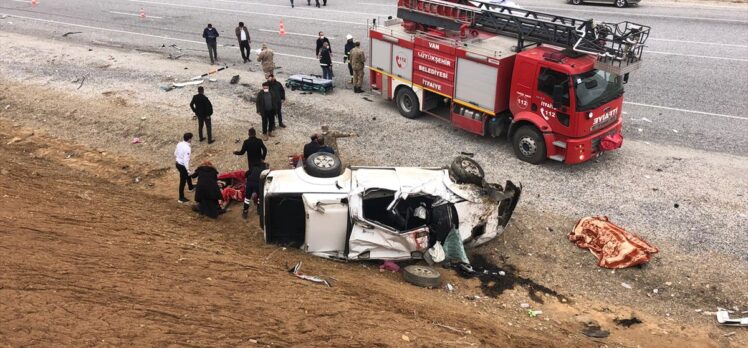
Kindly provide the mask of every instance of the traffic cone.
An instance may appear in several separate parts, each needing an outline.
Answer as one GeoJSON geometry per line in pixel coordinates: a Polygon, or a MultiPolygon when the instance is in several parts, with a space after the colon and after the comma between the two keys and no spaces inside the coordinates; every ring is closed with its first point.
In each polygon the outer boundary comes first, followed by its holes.
{"type": "Polygon", "coordinates": [[[31,4],[32,6],[36,6],[38,4],[38,0],[31,0],[31,4]]]}
{"type": "Polygon", "coordinates": [[[281,36],[285,36],[286,34],[285,28],[284,24],[282,20],[280,20],[279,29],[279,35],[281,36]]]}
{"type": "Polygon", "coordinates": [[[146,15],[144,9],[145,8],[141,8],[139,12],[139,15],[140,19],[146,19],[146,15]]]}

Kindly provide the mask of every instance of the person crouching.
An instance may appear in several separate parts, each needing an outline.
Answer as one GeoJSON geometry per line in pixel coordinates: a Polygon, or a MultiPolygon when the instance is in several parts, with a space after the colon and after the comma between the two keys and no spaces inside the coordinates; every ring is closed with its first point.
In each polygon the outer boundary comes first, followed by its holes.
{"type": "Polygon", "coordinates": [[[218,184],[218,172],[211,162],[205,160],[190,177],[198,179],[195,194],[195,200],[197,203],[194,210],[204,215],[214,219],[224,212],[220,207],[219,202],[222,198],[222,194],[218,184]]]}

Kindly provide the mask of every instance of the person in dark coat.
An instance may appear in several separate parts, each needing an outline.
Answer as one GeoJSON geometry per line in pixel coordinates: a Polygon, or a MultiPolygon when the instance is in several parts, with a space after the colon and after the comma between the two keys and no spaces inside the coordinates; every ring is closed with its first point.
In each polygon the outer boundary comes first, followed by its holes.
{"type": "Polygon", "coordinates": [[[320,145],[318,141],[319,136],[317,134],[313,134],[311,137],[311,141],[305,145],[303,151],[303,155],[304,159],[319,151],[320,145]]]}
{"type": "Polygon", "coordinates": [[[324,33],[321,31],[318,33],[319,37],[316,42],[316,56],[319,57],[321,49],[323,48],[324,43],[327,43],[329,48],[330,44],[330,43],[329,39],[325,37],[324,33]]]}
{"type": "Polygon", "coordinates": [[[275,116],[277,112],[277,105],[279,104],[274,94],[270,92],[269,84],[266,80],[262,85],[263,90],[258,93],[256,99],[256,111],[262,118],[262,132],[266,141],[268,136],[273,136],[272,133],[275,127],[275,116]]]}
{"type": "Polygon", "coordinates": [[[203,127],[205,126],[207,130],[208,143],[211,144],[215,141],[212,136],[212,128],[211,117],[213,113],[212,105],[209,99],[204,94],[204,89],[201,85],[198,89],[198,94],[194,95],[190,103],[191,108],[198,120],[198,127],[199,141],[203,141],[206,139],[203,135],[203,127]]]}
{"type": "Polygon", "coordinates": [[[276,109],[277,109],[278,126],[282,128],[286,128],[286,126],[283,122],[282,111],[282,106],[285,101],[285,90],[282,84],[275,79],[274,74],[271,73],[268,77],[269,88],[271,93],[273,93],[277,101],[276,109]]]}
{"type": "Polygon", "coordinates": [[[258,206],[260,189],[260,178],[262,171],[268,168],[267,163],[262,163],[250,167],[246,173],[245,196],[243,208],[242,217],[246,219],[251,204],[258,206]]]}
{"type": "Polygon", "coordinates": [[[208,24],[206,28],[204,29],[202,37],[205,38],[208,47],[211,64],[214,64],[217,59],[218,61],[217,50],[217,39],[219,35],[218,31],[214,28],[213,28],[212,24],[208,24]]]}
{"type": "Polygon", "coordinates": [[[256,136],[256,131],[253,127],[248,130],[248,138],[244,142],[241,149],[237,151],[234,151],[234,154],[240,156],[246,153],[247,157],[248,164],[248,168],[258,165],[264,162],[267,154],[267,149],[262,140],[258,139],[256,136]]]}
{"type": "Polygon", "coordinates": [[[347,40],[344,50],[344,63],[347,63],[349,71],[350,77],[350,81],[349,83],[353,84],[353,69],[351,61],[350,53],[351,51],[355,46],[355,45],[352,34],[349,34],[346,36],[347,40]]]}
{"type": "Polygon", "coordinates": [[[320,65],[322,69],[323,79],[333,80],[332,61],[332,55],[329,44],[325,42],[319,54],[319,59],[320,65]]]}
{"type": "Polygon", "coordinates": [[[218,182],[218,172],[211,162],[205,161],[199,166],[191,176],[193,178],[198,178],[195,193],[195,200],[197,203],[195,210],[202,214],[211,218],[216,218],[223,213],[218,201],[222,199],[221,191],[218,182]]]}
{"type": "Polygon", "coordinates": [[[247,28],[243,22],[239,22],[238,26],[235,30],[236,36],[238,41],[241,54],[244,63],[247,63],[249,61],[250,53],[250,47],[251,39],[247,28]]]}

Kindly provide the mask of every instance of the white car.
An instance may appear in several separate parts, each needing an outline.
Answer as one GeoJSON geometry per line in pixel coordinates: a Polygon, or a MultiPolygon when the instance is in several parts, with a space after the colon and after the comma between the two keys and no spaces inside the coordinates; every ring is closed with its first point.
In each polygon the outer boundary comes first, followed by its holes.
{"type": "Polygon", "coordinates": [[[382,260],[422,259],[424,253],[439,240],[442,244],[451,230],[457,231],[466,247],[473,247],[488,242],[501,234],[508,223],[521,193],[521,188],[508,181],[504,187],[483,182],[483,169],[472,159],[458,156],[449,168],[365,167],[341,168],[340,160],[336,156],[325,153],[316,153],[307,159],[304,166],[295,169],[267,170],[262,173],[260,181],[260,205],[258,211],[266,242],[299,247],[305,251],[321,257],[349,260],[377,259],[382,260]]]}

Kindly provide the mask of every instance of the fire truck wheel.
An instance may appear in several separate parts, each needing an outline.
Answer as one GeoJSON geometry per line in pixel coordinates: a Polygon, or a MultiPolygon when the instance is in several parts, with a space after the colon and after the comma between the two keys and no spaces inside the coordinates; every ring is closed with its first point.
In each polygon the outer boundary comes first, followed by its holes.
{"type": "Polygon", "coordinates": [[[342,164],[340,159],[336,155],[322,152],[318,152],[313,154],[306,159],[305,171],[311,176],[321,178],[329,178],[339,176],[342,172],[342,164]]]}
{"type": "Polygon", "coordinates": [[[419,103],[418,99],[416,95],[411,89],[406,87],[403,87],[397,90],[396,101],[397,107],[402,116],[411,119],[417,118],[421,113],[419,109],[419,103]]]}
{"type": "Polygon", "coordinates": [[[462,156],[457,156],[452,162],[449,169],[449,172],[455,181],[459,184],[471,183],[482,187],[484,176],[484,172],[481,166],[474,160],[468,157],[462,156]]]}
{"type": "Polygon", "coordinates": [[[619,8],[623,8],[627,6],[627,1],[625,0],[616,0],[615,2],[615,6],[619,8]]]}
{"type": "Polygon", "coordinates": [[[573,3],[571,4],[578,5],[582,4],[582,0],[572,0],[571,2],[573,3]]]}
{"type": "Polygon", "coordinates": [[[522,160],[534,164],[539,164],[546,158],[546,148],[544,140],[541,133],[533,126],[523,126],[514,133],[512,138],[515,155],[522,160]]]}

